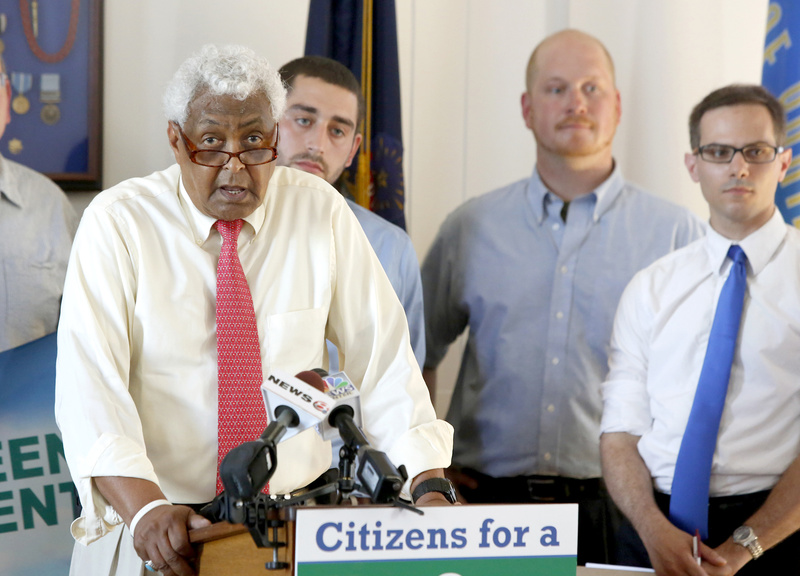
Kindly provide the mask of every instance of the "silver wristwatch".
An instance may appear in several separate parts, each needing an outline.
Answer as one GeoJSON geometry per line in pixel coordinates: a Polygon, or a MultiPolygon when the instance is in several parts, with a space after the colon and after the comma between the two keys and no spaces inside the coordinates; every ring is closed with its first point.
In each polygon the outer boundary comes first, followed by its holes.
{"type": "Polygon", "coordinates": [[[743,525],[736,529],[733,534],[733,541],[738,544],[748,549],[754,559],[759,558],[764,552],[753,529],[749,526],[743,525]]]}

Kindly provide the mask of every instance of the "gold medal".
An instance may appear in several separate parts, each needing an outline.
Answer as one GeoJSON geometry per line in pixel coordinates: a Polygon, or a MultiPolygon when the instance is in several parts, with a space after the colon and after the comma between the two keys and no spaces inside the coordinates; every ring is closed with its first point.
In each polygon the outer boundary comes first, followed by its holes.
{"type": "Polygon", "coordinates": [[[42,120],[45,124],[52,125],[56,124],[60,119],[60,111],[59,107],[54,104],[46,104],[42,109],[40,115],[42,120]]]}
{"type": "Polygon", "coordinates": [[[14,112],[20,115],[24,115],[29,111],[30,107],[30,103],[28,99],[22,94],[18,94],[12,101],[12,108],[14,112]]]}
{"type": "Polygon", "coordinates": [[[15,113],[22,115],[28,112],[30,108],[30,103],[25,93],[32,88],[33,77],[31,73],[11,72],[11,79],[12,87],[16,90],[17,94],[12,101],[12,108],[15,113]]]}
{"type": "Polygon", "coordinates": [[[20,153],[23,148],[22,142],[18,138],[14,138],[9,141],[8,148],[10,153],[15,155],[20,153]]]}

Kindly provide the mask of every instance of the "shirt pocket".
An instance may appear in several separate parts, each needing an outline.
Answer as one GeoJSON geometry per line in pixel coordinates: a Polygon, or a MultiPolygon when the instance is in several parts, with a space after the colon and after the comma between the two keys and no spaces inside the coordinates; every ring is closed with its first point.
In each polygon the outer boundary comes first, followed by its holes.
{"type": "Polygon", "coordinates": [[[325,334],[328,312],[327,308],[315,308],[268,316],[266,324],[267,348],[266,358],[268,365],[264,373],[268,373],[277,368],[288,371],[293,374],[302,371],[324,366],[323,361],[325,346],[325,334]]]}
{"type": "Polygon", "coordinates": [[[0,283],[4,293],[0,299],[0,316],[3,320],[5,330],[11,341],[15,341],[19,344],[38,338],[55,331],[57,325],[64,279],[64,270],[53,262],[6,260],[2,265],[3,274],[0,283]]]}

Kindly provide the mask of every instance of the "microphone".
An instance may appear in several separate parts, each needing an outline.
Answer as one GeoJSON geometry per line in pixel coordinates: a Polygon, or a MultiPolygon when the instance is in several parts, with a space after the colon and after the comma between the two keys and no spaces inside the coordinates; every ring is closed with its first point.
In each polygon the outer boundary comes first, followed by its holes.
{"type": "Polygon", "coordinates": [[[283,438],[287,430],[296,428],[300,422],[297,413],[289,407],[282,407],[257,440],[244,443],[230,450],[221,463],[219,471],[224,490],[233,501],[242,502],[250,501],[258,495],[273,475],[277,466],[276,446],[283,438]]]}
{"type": "Polygon", "coordinates": [[[282,370],[276,369],[270,374],[261,387],[266,410],[270,420],[275,419],[281,410],[290,409],[296,412],[300,423],[292,428],[288,428],[282,440],[287,440],[293,436],[309,428],[316,427],[318,432],[324,440],[332,440],[338,436],[339,432],[335,425],[330,422],[328,416],[335,408],[342,406],[350,406],[356,426],[361,426],[360,399],[358,389],[342,371],[329,376],[324,370],[304,371],[292,376],[282,370]]]}
{"type": "Polygon", "coordinates": [[[336,430],[344,443],[343,450],[355,456],[359,463],[357,474],[361,489],[368,494],[374,503],[391,503],[397,501],[407,477],[404,467],[396,468],[386,454],[371,447],[368,441],[360,428],[361,420],[360,399],[358,390],[343,371],[329,376],[322,368],[303,373],[303,380],[312,386],[317,391],[323,392],[332,402],[328,417],[321,424],[321,432],[326,440],[336,430]]]}
{"type": "MultiPolygon", "coordinates": [[[[289,430],[295,435],[304,423],[295,409],[285,404],[276,407],[269,415],[270,423],[257,440],[243,443],[231,449],[220,464],[219,472],[224,491],[200,512],[205,516],[217,520],[226,520],[232,523],[245,523],[247,519],[246,503],[255,501],[277,468],[277,444],[283,440],[289,430]]],[[[307,428],[316,424],[305,422],[307,428]]]]}

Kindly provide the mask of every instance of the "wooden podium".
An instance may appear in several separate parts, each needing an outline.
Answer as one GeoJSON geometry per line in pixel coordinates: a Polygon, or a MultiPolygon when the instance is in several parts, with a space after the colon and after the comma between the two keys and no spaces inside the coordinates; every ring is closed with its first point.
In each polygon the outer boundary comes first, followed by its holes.
{"type": "Polygon", "coordinates": [[[270,541],[277,543],[276,547],[257,547],[246,526],[219,522],[207,527],[190,531],[190,539],[193,544],[198,545],[198,557],[197,564],[198,576],[219,576],[229,574],[240,576],[292,576],[294,566],[295,536],[294,532],[295,508],[270,510],[268,520],[273,526],[269,528],[270,541]],[[274,566],[280,563],[286,567],[268,570],[265,568],[268,563],[274,566]]]}

